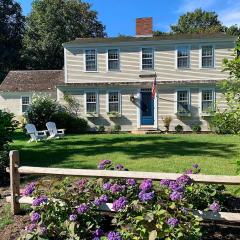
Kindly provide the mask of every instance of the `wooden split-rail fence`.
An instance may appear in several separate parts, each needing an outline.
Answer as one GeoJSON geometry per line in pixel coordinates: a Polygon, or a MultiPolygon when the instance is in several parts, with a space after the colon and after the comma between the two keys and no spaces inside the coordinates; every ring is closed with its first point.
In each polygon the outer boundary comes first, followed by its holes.
{"type": "MultiPolygon", "coordinates": [[[[14,215],[19,213],[20,209],[20,204],[32,204],[33,198],[20,195],[20,174],[50,175],[61,176],[69,176],[90,177],[113,178],[133,178],[137,180],[147,179],[158,180],[166,179],[175,180],[183,174],[171,173],[145,172],[129,171],[96,170],[78,169],[54,168],[33,167],[25,166],[20,166],[20,160],[18,151],[15,150],[10,152],[10,166],[7,170],[10,175],[10,184],[11,196],[6,198],[7,202],[11,203],[11,210],[14,215]]],[[[240,185],[240,176],[233,176],[211,175],[193,174],[189,175],[195,182],[205,184],[217,184],[236,185],[240,185]]],[[[215,213],[210,211],[201,211],[197,210],[193,213],[205,220],[226,221],[236,222],[240,222],[240,213],[224,212],[215,213]]],[[[111,202],[103,205],[100,210],[105,211],[113,211],[111,202]]]]}

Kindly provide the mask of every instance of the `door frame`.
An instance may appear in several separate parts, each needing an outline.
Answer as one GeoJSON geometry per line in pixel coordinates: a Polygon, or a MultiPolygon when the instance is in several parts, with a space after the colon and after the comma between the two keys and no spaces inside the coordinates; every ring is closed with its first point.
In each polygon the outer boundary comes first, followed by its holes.
{"type": "Polygon", "coordinates": [[[137,97],[139,105],[138,103],[137,106],[137,128],[141,128],[143,126],[150,126],[156,129],[158,128],[158,91],[156,91],[156,95],[154,99],[154,124],[152,125],[141,125],[141,108],[140,110],[141,106],[141,90],[142,89],[144,88],[139,88],[137,92],[137,97]]]}

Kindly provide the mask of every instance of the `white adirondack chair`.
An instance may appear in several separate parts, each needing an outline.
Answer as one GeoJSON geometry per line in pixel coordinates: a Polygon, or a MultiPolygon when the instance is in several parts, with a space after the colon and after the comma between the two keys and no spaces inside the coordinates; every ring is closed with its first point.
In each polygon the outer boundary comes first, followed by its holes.
{"type": "Polygon", "coordinates": [[[57,129],[56,124],[53,122],[47,122],[46,124],[47,130],[48,128],[49,135],[48,139],[55,138],[59,138],[64,136],[65,134],[65,129],[57,129]]]}
{"type": "Polygon", "coordinates": [[[42,131],[37,131],[35,125],[33,124],[26,124],[25,128],[27,131],[27,132],[30,136],[30,140],[27,142],[39,141],[45,138],[47,138],[47,132],[46,130],[42,131]]]}

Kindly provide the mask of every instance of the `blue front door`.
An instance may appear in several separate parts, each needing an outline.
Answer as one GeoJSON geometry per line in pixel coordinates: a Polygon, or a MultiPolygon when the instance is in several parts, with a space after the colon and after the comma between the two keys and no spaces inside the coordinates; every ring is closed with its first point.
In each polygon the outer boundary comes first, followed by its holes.
{"type": "Polygon", "coordinates": [[[143,92],[145,91],[141,92],[141,110],[141,125],[154,125],[154,98],[153,100],[152,95],[151,91],[149,91],[143,92]]]}

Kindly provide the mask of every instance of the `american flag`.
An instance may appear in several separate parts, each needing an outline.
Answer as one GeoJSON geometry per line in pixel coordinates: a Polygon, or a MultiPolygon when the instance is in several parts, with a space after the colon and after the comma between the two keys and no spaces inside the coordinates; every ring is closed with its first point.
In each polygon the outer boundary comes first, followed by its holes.
{"type": "Polygon", "coordinates": [[[152,85],[152,98],[155,98],[156,94],[156,89],[157,81],[156,77],[157,79],[156,75],[152,85]]]}

